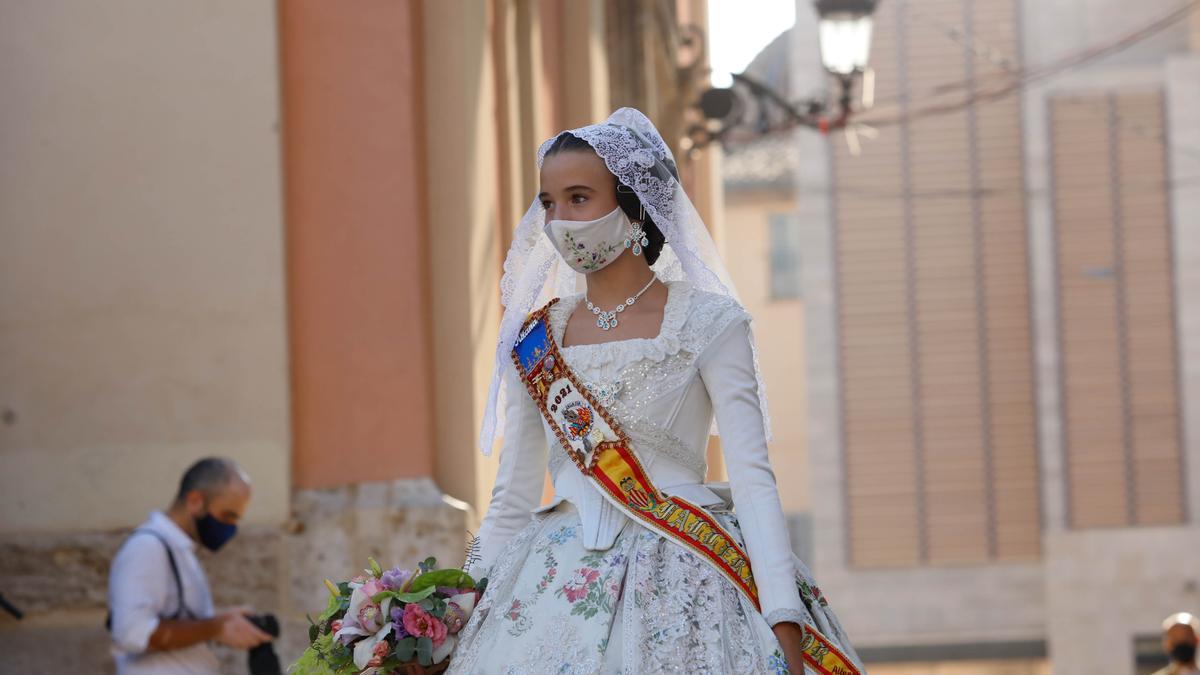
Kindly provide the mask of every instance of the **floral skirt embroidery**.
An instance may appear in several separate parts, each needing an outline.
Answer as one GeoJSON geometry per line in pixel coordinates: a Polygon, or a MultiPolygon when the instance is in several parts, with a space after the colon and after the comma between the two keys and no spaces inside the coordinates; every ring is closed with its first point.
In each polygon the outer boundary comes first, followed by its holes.
{"type": "MultiPolygon", "coordinates": [[[[503,550],[490,571],[488,588],[453,652],[449,673],[543,674],[644,673],[789,673],[774,633],[764,619],[731,583],[692,553],[633,522],[627,523],[611,549],[593,552],[581,546],[579,514],[568,501],[551,511],[539,514],[503,550]]],[[[802,564],[797,560],[797,584],[807,609],[802,618],[856,659],[837,621],[802,564]]],[[[735,537],[741,538],[735,519],[727,511],[712,512],[735,537]]]]}

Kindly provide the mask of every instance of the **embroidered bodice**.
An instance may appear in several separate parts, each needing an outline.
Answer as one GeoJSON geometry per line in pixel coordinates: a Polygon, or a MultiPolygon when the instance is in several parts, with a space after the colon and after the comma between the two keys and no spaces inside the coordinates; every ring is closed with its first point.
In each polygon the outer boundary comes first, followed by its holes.
{"type": "MultiPolygon", "coordinates": [[[[702,482],[707,469],[705,458],[711,408],[692,391],[679,391],[688,385],[697,384],[695,366],[702,350],[733,321],[747,317],[732,300],[711,296],[715,301],[693,303],[693,297],[702,293],[683,283],[672,283],[669,288],[659,335],[652,338],[637,338],[597,344],[576,345],[562,348],[564,359],[591,392],[633,439],[640,457],[648,467],[659,464],[659,458],[667,458],[686,472],[678,476],[686,482],[702,482]]],[[[550,326],[556,341],[561,346],[567,322],[580,300],[580,294],[563,298],[549,311],[550,326]]],[[[570,461],[559,444],[551,448],[549,463],[551,475],[557,477],[562,466],[570,461]]]]}
{"type": "MultiPolygon", "coordinates": [[[[720,505],[725,499],[705,484],[707,441],[715,421],[721,432],[734,507],[742,528],[766,615],[786,619],[799,599],[792,585],[792,556],[774,477],[769,464],[747,312],[731,298],[701,291],[684,281],[669,282],[660,333],[655,337],[561,347],[567,321],[581,300],[582,293],[565,297],[551,307],[548,324],[567,364],[630,437],[634,449],[659,488],[703,506],[720,505]]],[[[499,470],[489,509],[479,532],[478,559],[471,568],[485,571],[508,540],[528,522],[532,513],[568,500],[579,510],[585,547],[601,551],[610,547],[629,519],[609,503],[569,459],[510,366],[505,375],[507,391],[506,423],[499,470]],[[537,509],[547,466],[556,490],[553,502],[537,509]]]]}

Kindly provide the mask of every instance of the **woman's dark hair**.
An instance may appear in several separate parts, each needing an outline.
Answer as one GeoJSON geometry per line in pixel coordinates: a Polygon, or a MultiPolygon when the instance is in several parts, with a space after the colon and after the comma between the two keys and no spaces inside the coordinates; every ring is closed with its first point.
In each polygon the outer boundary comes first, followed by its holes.
{"type": "MultiPolygon", "coordinates": [[[[631,221],[641,220],[650,245],[644,247],[644,254],[648,264],[654,264],[658,258],[666,241],[663,234],[648,212],[643,215],[641,201],[632,188],[626,185],[616,178],[616,201],[631,221]]],[[[568,132],[562,132],[547,150],[544,156],[571,151],[584,151],[595,152],[592,146],[586,141],[568,132]]],[[[673,177],[678,181],[678,174],[674,165],[669,160],[663,163],[673,177]]]]}

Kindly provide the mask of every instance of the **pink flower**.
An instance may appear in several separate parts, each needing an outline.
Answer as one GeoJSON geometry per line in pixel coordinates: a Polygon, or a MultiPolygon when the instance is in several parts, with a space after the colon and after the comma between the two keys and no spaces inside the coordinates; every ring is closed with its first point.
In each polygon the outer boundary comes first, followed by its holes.
{"type": "Polygon", "coordinates": [[[576,569],[573,575],[564,585],[562,589],[570,603],[574,603],[586,597],[587,593],[587,587],[599,577],[599,571],[587,568],[576,569]]]}
{"type": "Polygon", "coordinates": [[[360,607],[357,617],[359,626],[364,630],[370,633],[377,631],[382,627],[384,619],[379,605],[367,602],[360,607]]]}
{"type": "Polygon", "coordinates": [[[372,652],[372,656],[367,663],[367,667],[377,667],[381,666],[383,661],[390,653],[390,645],[385,641],[381,640],[374,645],[372,652]]]}
{"type": "Polygon", "coordinates": [[[379,579],[370,579],[361,587],[368,599],[372,598],[383,591],[387,590],[379,579]]]}
{"type": "Polygon", "coordinates": [[[403,621],[404,626],[410,635],[418,637],[430,637],[434,647],[440,646],[445,640],[448,632],[446,625],[423,609],[419,605],[414,603],[406,606],[403,621]]]}
{"type": "Polygon", "coordinates": [[[341,630],[343,626],[343,621],[339,619],[335,620],[331,623],[331,631],[335,633],[341,630]]]}
{"type": "Polygon", "coordinates": [[[515,599],[510,607],[510,609],[507,615],[509,619],[516,621],[519,617],[521,606],[521,602],[519,599],[515,599]]]}

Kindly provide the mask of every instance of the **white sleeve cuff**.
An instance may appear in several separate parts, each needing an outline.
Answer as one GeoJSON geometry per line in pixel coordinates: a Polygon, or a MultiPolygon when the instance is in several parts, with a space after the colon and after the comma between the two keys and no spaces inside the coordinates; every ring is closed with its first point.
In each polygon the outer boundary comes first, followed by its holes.
{"type": "Polygon", "coordinates": [[[773,627],[777,624],[785,622],[791,622],[801,626],[805,626],[805,613],[799,610],[784,607],[770,611],[765,617],[767,624],[773,627]]]}

